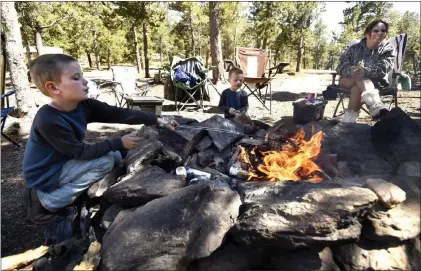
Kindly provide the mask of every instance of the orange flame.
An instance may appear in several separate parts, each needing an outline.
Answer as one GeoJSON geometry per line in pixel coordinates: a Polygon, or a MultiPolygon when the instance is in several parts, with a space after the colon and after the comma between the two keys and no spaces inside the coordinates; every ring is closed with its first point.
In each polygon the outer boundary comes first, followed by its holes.
{"type": "MultiPolygon", "coordinates": [[[[292,139],[298,146],[298,150],[291,144],[284,144],[281,151],[276,151],[260,152],[263,156],[263,164],[258,164],[257,169],[267,176],[263,176],[257,174],[253,166],[250,162],[250,157],[246,150],[242,147],[240,157],[241,161],[247,165],[250,175],[248,179],[249,180],[253,178],[261,178],[268,179],[272,181],[277,181],[292,180],[296,181],[305,179],[319,184],[323,179],[315,174],[322,171],[311,159],[316,158],[320,151],[323,133],[319,132],[313,136],[309,141],[304,141],[304,132],[301,128],[292,139]]],[[[256,148],[253,148],[249,154],[255,157],[256,148]]]]}

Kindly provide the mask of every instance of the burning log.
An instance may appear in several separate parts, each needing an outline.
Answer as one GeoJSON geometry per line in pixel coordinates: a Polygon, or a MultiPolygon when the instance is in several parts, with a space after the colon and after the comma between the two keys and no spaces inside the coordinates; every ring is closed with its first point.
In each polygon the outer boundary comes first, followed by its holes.
{"type": "Polygon", "coordinates": [[[249,172],[249,181],[253,178],[269,180],[279,180],[277,181],[291,180],[295,181],[302,180],[306,180],[318,183],[325,179],[331,179],[312,159],[316,158],[320,152],[322,136],[323,134],[320,132],[316,134],[308,141],[304,140],[304,133],[302,129],[298,133],[291,138],[287,137],[289,132],[275,133],[269,134],[269,144],[270,150],[266,151],[262,150],[261,147],[255,147],[250,150],[241,149],[240,157],[240,161],[246,164],[249,172]],[[286,141],[291,144],[282,144],[286,141]],[[321,174],[323,178],[317,175],[321,174]]]}
{"type": "Polygon", "coordinates": [[[2,270],[12,270],[23,267],[28,265],[35,260],[42,257],[43,256],[48,253],[48,246],[40,246],[38,248],[26,251],[23,253],[15,255],[5,257],[1,259],[1,266],[2,270]]]}

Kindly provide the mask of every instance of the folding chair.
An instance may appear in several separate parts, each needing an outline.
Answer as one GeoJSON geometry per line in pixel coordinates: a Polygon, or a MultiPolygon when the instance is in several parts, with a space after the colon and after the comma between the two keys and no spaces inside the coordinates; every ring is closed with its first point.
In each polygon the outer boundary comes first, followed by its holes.
{"type": "Polygon", "coordinates": [[[21,147],[21,144],[17,143],[16,141],[12,139],[3,132],[6,120],[9,114],[9,113],[13,111],[15,107],[14,106],[10,106],[9,101],[9,96],[13,95],[16,91],[14,90],[12,91],[10,91],[5,94],[1,95],[2,103],[4,98],[5,100],[6,98],[6,107],[1,109],[1,135],[14,145],[18,147],[21,147]]]}
{"type": "Polygon", "coordinates": [[[266,51],[261,49],[249,48],[243,48],[239,47],[241,48],[236,48],[236,59],[237,67],[239,67],[243,70],[244,74],[244,83],[242,89],[247,89],[251,92],[248,96],[252,95],[256,97],[259,102],[271,113],[272,95],[271,82],[274,78],[277,73],[278,69],[276,69],[274,73],[269,72],[269,77],[265,77],[265,72],[269,61],[270,55],[270,51],[266,51]],[[269,103],[269,109],[266,105],[266,101],[268,93],[270,98],[269,103]],[[262,96],[262,90],[264,90],[264,96],[262,96]],[[253,90],[251,87],[252,83],[254,85],[253,90]]]}
{"type": "MultiPolygon", "coordinates": [[[[394,107],[398,107],[398,84],[402,69],[404,60],[407,40],[407,34],[401,34],[389,39],[389,41],[393,46],[395,50],[394,68],[388,75],[389,82],[389,86],[385,87],[379,88],[379,93],[381,97],[392,96],[389,106],[389,111],[394,103],[394,107]]],[[[338,86],[335,81],[337,73],[332,73],[332,82],[328,89],[330,88],[332,92],[336,92],[339,96],[339,100],[335,108],[332,118],[338,117],[344,114],[345,110],[344,99],[347,98],[349,99],[351,94],[351,89],[338,86]],[[342,106],[342,110],[338,115],[338,111],[340,105],[342,106]]],[[[353,40],[348,45],[346,49],[357,42],[360,40],[353,40]]],[[[363,107],[361,109],[369,115],[370,115],[368,110],[363,107]]],[[[340,76],[338,81],[340,81],[340,76]]]]}
{"type": "Polygon", "coordinates": [[[216,68],[212,66],[207,69],[204,67],[202,59],[199,57],[195,57],[184,59],[174,56],[171,62],[170,71],[170,76],[172,83],[173,90],[175,93],[174,100],[177,111],[183,110],[187,105],[189,103],[195,103],[197,107],[203,110],[203,101],[205,100],[210,101],[209,90],[209,86],[213,86],[214,90],[220,95],[220,94],[216,88],[208,77],[208,72],[216,68]],[[187,85],[186,82],[182,82],[176,78],[176,70],[181,68],[181,70],[190,74],[200,80],[193,86],[187,85]]]}
{"type": "Polygon", "coordinates": [[[98,89],[99,88],[107,84],[112,84],[112,88],[111,92],[114,94],[116,101],[116,105],[120,107],[124,107],[127,103],[126,98],[130,96],[131,97],[145,96],[149,90],[148,85],[150,84],[146,83],[137,82],[137,70],[135,67],[117,66],[111,66],[111,70],[113,75],[113,80],[102,83],[98,85],[98,89]],[[141,88],[141,92],[137,91],[141,88]]]}
{"type": "Polygon", "coordinates": [[[93,81],[89,79],[87,79],[88,83],[89,91],[88,96],[89,98],[98,99],[98,97],[100,94],[98,84],[97,84],[93,81]]]}

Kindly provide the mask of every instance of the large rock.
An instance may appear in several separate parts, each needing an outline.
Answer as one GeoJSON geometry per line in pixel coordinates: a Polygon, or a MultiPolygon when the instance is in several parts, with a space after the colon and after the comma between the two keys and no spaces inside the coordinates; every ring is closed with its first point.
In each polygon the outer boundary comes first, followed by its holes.
{"type": "Polygon", "coordinates": [[[244,136],[244,130],[243,126],[234,122],[224,118],[218,115],[215,115],[210,118],[200,123],[199,126],[219,129],[224,130],[224,132],[208,131],[208,133],[214,144],[217,148],[219,152],[223,150],[236,140],[244,136]]]}
{"type": "Polygon", "coordinates": [[[173,175],[167,173],[162,169],[156,166],[152,166],[141,172],[135,172],[123,177],[121,181],[110,187],[104,194],[105,199],[110,203],[114,204],[118,204],[124,207],[131,207],[138,206],[154,199],[157,198],[166,196],[184,187],[186,182],[177,178],[173,175]]]}
{"type": "Polygon", "coordinates": [[[272,256],[268,262],[263,269],[266,270],[283,270],[287,271],[292,270],[309,271],[324,270],[339,271],[340,269],[335,262],[333,258],[332,252],[328,246],[323,249],[315,250],[306,249],[302,249],[278,256],[272,256]]]}
{"type": "Polygon", "coordinates": [[[189,186],[166,197],[154,200],[124,216],[118,216],[105,235],[101,254],[102,260],[102,270],[178,270],[187,268],[191,261],[211,255],[222,243],[226,233],[236,221],[241,203],[240,196],[227,185],[220,183],[207,182],[206,184],[189,186]]]}
{"type": "Polygon", "coordinates": [[[196,146],[196,150],[200,152],[202,152],[204,151],[212,145],[212,141],[210,137],[209,136],[205,136],[205,138],[204,136],[196,146]]]}
{"type": "Polygon", "coordinates": [[[248,249],[235,243],[231,241],[226,242],[219,248],[208,257],[192,262],[189,266],[188,271],[227,271],[225,270],[234,271],[238,271],[254,269],[260,267],[263,257],[262,253],[260,251],[248,249]]]}
{"type": "Polygon", "coordinates": [[[401,243],[384,244],[377,241],[370,241],[363,238],[358,243],[333,246],[332,251],[335,258],[342,270],[350,271],[353,270],[420,270],[420,242],[419,238],[401,243]]]}
{"type": "Polygon", "coordinates": [[[128,153],[125,159],[126,167],[126,172],[128,173],[135,172],[139,172],[145,169],[158,155],[163,149],[163,145],[160,141],[154,140],[146,140],[141,143],[139,147],[133,150],[133,152],[128,152],[128,153]]]}
{"type": "Polygon", "coordinates": [[[396,167],[403,162],[408,161],[421,161],[421,140],[420,136],[421,130],[421,126],[401,109],[399,108],[393,108],[388,114],[374,125],[371,130],[371,139],[379,155],[396,167]]]}
{"type": "Polygon", "coordinates": [[[290,250],[300,247],[315,245],[328,245],[339,240],[357,240],[361,232],[361,226],[360,222],[363,218],[363,214],[376,203],[377,197],[371,190],[338,182],[327,181],[319,184],[314,184],[306,182],[280,182],[276,183],[266,182],[250,182],[240,183],[238,189],[243,201],[242,211],[235,226],[232,230],[233,238],[239,243],[253,247],[263,247],[268,246],[283,250],[290,250]]]}
{"type": "Polygon", "coordinates": [[[388,210],[379,205],[374,210],[368,214],[368,219],[364,225],[363,234],[368,238],[373,240],[396,241],[401,241],[416,238],[420,233],[420,182],[420,178],[396,175],[394,176],[383,176],[384,179],[400,187],[406,194],[406,200],[390,210],[388,210]]]}
{"type": "Polygon", "coordinates": [[[101,220],[100,227],[106,230],[112,224],[114,220],[117,216],[123,209],[121,206],[115,204],[115,205],[110,206],[105,212],[101,220]]]}
{"type": "Polygon", "coordinates": [[[393,174],[395,167],[379,156],[371,141],[371,126],[365,124],[336,122],[334,121],[318,121],[309,123],[303,126],[306,140],[310,139],[312,135],[320,131],[324,132],[321,151],[322,154],[337,154],[337,161],[346,162],[349,169],[355,177],[376,174],[393,174]]]}
{"type": "Polygon", "coordinates": [[[408,161],[401,163],[398,168],[396,173],[399,175],[403,175],[420,178],[421,176],[421,165],[420,161],[408,161]]]}

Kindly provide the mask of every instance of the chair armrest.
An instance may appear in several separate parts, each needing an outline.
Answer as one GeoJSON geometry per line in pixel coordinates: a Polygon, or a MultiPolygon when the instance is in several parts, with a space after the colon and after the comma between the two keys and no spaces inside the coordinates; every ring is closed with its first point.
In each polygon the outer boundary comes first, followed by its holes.
{"type": "Polygon", "coordinates": [[[2,99],[10,96],[11,95],[15,94],[16,92],[16,90],[11,90],[13,91],[10,91],[2,95],[1,96],[2,99]]]}
{"type": "Polygon", "coordinates": [[[330,84],[334,85],[336,80],[337,72],[332,72],[330,73],[332,76],[332,83],[330,84]]]}

